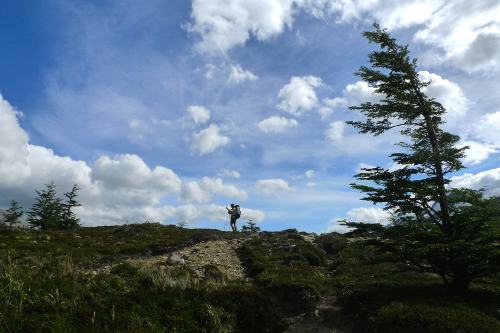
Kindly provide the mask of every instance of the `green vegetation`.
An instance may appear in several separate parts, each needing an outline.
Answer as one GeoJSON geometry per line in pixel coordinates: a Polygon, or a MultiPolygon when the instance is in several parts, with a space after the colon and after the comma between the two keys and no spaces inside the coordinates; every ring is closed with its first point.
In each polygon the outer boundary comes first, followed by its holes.
{"type": "Polygon", "coordinates": [[[332,293],[332,284],[326,268],[327,259],[324,251],[305,240],[296,232],[285,231],[281,233],[261,233],[260,237],[249,240],[239,251],[244,261],[249,276],[253,278],[256,284],[267,292],[276,309],[296,314],[313,310],[321,294],[332,293]]]}
{"type": "Polygon", "coordinates": [[[440,277],[435,274],[414,271],[411,266],[401,261],[401,257],[396,255],[392,249],[393,241],[382,234],[375,235],[371,234],[349,234],[347,240],[347,247],[340,252],[332,265],[337,293],[344,318],[344,322],[351,326],[354,332],[470,332],[500,332],[500,275],[478,280],[472,284],[468,293],[458,294],[452,293],[442,286],[440,277]]]}
{"type": "Polygon", "coordinates": [[[42,231],[0,228],[0,332],[284,332],[292,318],[304,317],[323,322],[328,328],[337,327],[349,332],[495,332],[500,330],[500,275],[474,280],[469,291],[459,295],[450,293],[442,286],[438,275],[425,272],[417,272],[394,251],[395,242],[383,232],[355,231],[346,236],[334,233],[314,237],[295,231],[248,233],[227,233],[215,230],[187,229],[153,223],[146,224],[42,231]],[[154,259],[200,242],[227,240],[232,242],[235,238],[243,242],[238,253],[249,279],[229,280],[217,265],[205,264],[201,276],[188,265],[154,259]],[[322,311],[318,304],[332,296],[338,300],[322,311]]]}

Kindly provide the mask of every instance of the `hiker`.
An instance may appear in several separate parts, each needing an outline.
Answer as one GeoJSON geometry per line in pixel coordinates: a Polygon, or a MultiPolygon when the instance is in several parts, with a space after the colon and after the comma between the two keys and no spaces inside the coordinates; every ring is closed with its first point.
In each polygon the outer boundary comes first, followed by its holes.
{"type": "Polygon", "coordinates": [[[236,222],[239,217],[240,219],[241,213],[240,206],[232,203],[230,205],[231,209],[226,206],[227,211],[230,216],[230,224],[233,232],[236,232],[237,230],[236,222]]]}

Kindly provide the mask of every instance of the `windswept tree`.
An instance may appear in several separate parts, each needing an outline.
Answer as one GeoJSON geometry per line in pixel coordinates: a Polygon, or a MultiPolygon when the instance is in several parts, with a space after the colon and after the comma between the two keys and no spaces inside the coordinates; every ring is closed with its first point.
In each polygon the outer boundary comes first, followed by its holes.
{"type": "Polygon", "coordinates": [[[67,229],[76,227],[80,225],[80,221],[74,212],[73,209],[82,205],[76,200],[78,194],[77,192],[81,189],[75,183],[71,191],[64,194],[66,201],[62,205],[62,216],[61,227],[67,229]]]}
{"type": "Polygon", "coordinates": [[[5,223],[9,225],[10,228],[14,227],[13,226],[21,223],[20,220],[21,216],[24,214],[21,206],[19,206],[18,202],[14,200],[12,200],[10,205],[8,209],[3,213],[3,218],[5,223]]]}
{"type": "Polygon", "coordinates": [[[369,133],[377,136],[390,131],[399,130],[404,140],[396,144],[400,148],[390,156],[398,167],[389,169],[379,167],[365,168],[354,177],[365,182],[351,185],[366,194],[365,200],[383,204],[386,209],[393,212],[396,227],[392,231],[405,261],[413,264],[417,268],[439,274],[445,282],[456,290],[465,290],[472,279],[498,271],[500,254],[498,240],[494,234],[494,225],[499,223],[491,207],[496,202],[483,198],[481,192],[469,190],[448,190],[449,175],[460,170],[464,167],[461,161],[468,147],[459,147],[459,136],[443,131],[445,109],[440,103],[425,94],[425,89],[431,82],[422,80],[417,70],[417,60],[410,58],[408,46],[401,45],[376,23],[373,31],[363,33],[370,43],[378,44],[379,48],[369,54],[370,67],[363,66],[356,74],[381,96],[381,100],[350,107],[351,110],[359,111],[366,116],[366,120],[347,122],[363,133],[369,133]],[[486,240],[493,243],[483,244],[486,240]]]}

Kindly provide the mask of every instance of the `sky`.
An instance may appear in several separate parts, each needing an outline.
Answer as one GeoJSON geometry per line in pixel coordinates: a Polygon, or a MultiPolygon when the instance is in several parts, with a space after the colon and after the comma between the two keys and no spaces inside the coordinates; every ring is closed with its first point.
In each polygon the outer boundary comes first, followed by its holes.
{"type": "Polygon", "coordinates": [[[459,0],[366,0],[149,0],[51,1],[0,0],[0,207],[6,207],[13,198],[29,210],[36,191],[53,180],[60,194],[69,191],[74,183],[79,184],[81,206],[77,212],[84,226],[95,226],[152,221],[228,230],[225,206],[236,202],[243,208],[240,224],[252,218],[264,230],[298,229],[311,232],[342,231],[337,219],[386,223],[389,215],[383,208],[361,200],[362,195],[348,186],[361,166],[392,167],[389,156],[400,137],[394,132],[379,137],[359,134],[344,122],[363,118],[347,107],[381,98],[354,73],[367,62],[367,54],[374,48],[360,35],[378,21],[417,57],[420,78],[433,81],[424,93],[442,103],[447,110],[445,129],[461,136],[462,143],[470,146],[465,162],[467,168],[453,176],[453,185],[485,190],[487,195],[500,195],[500,3],[496,0],[471,1],[459,0]]]}

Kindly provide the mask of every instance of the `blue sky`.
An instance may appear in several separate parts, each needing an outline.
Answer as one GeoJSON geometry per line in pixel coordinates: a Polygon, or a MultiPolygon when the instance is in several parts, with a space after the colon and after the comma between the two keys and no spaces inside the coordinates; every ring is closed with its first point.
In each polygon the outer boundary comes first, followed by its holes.
{"type": "Polygon", "coordinates": [[[403,1],[377,0],[363,3],[335,0],[260,0],[82,1],[46,1],[3,1],[0,16],[0,130],[0,174],[6,181],[0,185],[1,206],[14,197],[29,208],[35,189],[53,179],[63,192],[73,183],[80,183],[83,206],[79,213],[85,225],[114,224],[150,220],[175,223],[182,219],[194,226],[224,228],[224,206],[232,201],[242,204],[244,219],[256,219],[264,230],[291,228],[319,232],[338,229],[336,217],[385,222],[387,213],[360,200],[360,194],[348,188],[357,169],[363,165],[392,166],[386,157],[399,137],[394,133],[376,138],[357,134],[343,122],[361,117],[346,107],[378,97],[353,74],[365,62],[372,47],[360,36],[376,20],[386,27],[418,57],[422,77],[433,80],[426,93],[442,102],[449,112],[447,128],[472,147],[466,160],[467,170],[455,176],[455,184],[475,188],[486,187],[490,194],[500,194],[499,141],[500,114],[498,89],[500,65],[500,5],[492,0],[473,5],[465,1],[403,1]]]}

